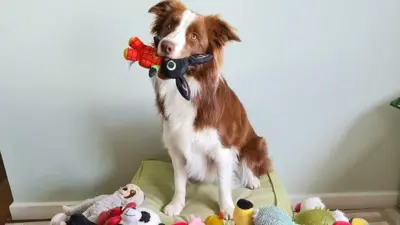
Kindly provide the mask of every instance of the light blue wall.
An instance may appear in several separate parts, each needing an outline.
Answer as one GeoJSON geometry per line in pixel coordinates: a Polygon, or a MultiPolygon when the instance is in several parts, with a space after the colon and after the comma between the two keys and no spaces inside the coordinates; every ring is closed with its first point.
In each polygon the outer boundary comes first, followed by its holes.
{"type": "MultiPolygon", "coordinates": [[[[200,13],[219,13],[237,29],[243,42],[229,45],[226,54],[224,72],[230,84],[242,100],[257,131],[268,138],[270,150],[278,172],[291,194],[331,192],[384,191],[397,191],[400,183],[400,111],[388,106],[389,100],[400,94],[400,0],[275,1],[267,0],[254,1],[224,0],[203,1],[187,0],[187,4],[200,13]]],[[[0,145],[16,202],[78,200],[98,194],[108,192],[131,180],[142,158],[159,156],[165,154],[160,141],[161,128],[154,105],[154,95],[145,70],[135,65],[130,71],[121,54],[130,36],[137,35],[144,40],[152,40],[147,28],[153,17],[146,12],[155,1],[36,0],[32,1],[5,1],[0,10],[0,145]]]]}

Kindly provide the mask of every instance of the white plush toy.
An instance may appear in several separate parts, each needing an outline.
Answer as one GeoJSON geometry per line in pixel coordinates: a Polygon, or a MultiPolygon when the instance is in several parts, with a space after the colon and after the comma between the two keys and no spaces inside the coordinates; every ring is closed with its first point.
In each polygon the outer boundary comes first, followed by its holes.
{"type": "Polygon", "coordinates": [[[117,224],[126,225],[164,225],[161,221],[160,216],[159,218],[158,214],[151,210],[146,208],[140,208],[136,209],[132,208],[128,208],[123,211],[123,212],[121,216],[121,221],[117,224]]]}
{"type": "Polygon", "coordinates": [[[316,197],[312,197],[305,199],[301,202],[299,206],[296,207],[299,207],[299,212],[309,211],[310,210],[318,208],[324,209],[325,207],[325,205],[320,198],[316,197]]]}
{"type": "Polygon", "coordinates": [[[101,195],[91,199],[88,199],[77,205],[68,207],[69,206],[63,206],[63,213],[59,213],[54,216],[51,221],[49,225],[65,225],[69,218],[72,214],[82,213],[87,219],[96,224],[98,216],[101,212],[106,211],[113,208],[123,206],[129,203],[134,202],[138,206],[142,204],[144,200],[144,193],[137,185],[133,184],[128,184],[125,186],[120,188],[112,194],[108,195],[101,195]]]}

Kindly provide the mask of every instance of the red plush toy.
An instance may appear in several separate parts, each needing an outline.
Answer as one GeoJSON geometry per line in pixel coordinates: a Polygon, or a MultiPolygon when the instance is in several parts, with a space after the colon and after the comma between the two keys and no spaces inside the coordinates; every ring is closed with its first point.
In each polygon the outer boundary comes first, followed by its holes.
{"type": "Polygon", "coordinates": [[[126,205],[125,208],[119,207],[114,208],[107,211],[103,212],[98,216],[97,225],[115,225],[122,221],[121,215],[124,211],[130,208],[136,209],[136,204],[133,202],[126,205]]]}
{"type": "Polygon", "coordinates": [[[138,62],[140,66],[149,69],[154,66],[159,66],[161,63],[161,57],[159,57],[155,54],[156,50],[152,46],[146,45],[137,37],[134,37],[130,38],[128,43],[130,47],[131,48],[126,48],[124,51],[124,55],[125,59],[130,61],[133,62],[138,62]]]}

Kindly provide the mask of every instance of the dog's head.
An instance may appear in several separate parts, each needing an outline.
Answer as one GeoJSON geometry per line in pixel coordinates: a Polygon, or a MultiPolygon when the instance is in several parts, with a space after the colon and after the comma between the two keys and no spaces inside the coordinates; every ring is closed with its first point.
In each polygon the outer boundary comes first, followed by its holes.
{"type": "Polygon", "coordinates": [[[148,12],[155,14],[156,17],[151,30],[154,35],[160,37],[160,41],[157,47],[157,55],[173,59],[187,57],[194,54],[211,54],[215,55],[218,51],[219,53],[228,41],[240,41],[240,39],[235,33],[232,27],[225,21],[216,15],[201,15],[186,8],[184,4],[178,0],[162,0],[162,1],[150,8],[148,12]]]}

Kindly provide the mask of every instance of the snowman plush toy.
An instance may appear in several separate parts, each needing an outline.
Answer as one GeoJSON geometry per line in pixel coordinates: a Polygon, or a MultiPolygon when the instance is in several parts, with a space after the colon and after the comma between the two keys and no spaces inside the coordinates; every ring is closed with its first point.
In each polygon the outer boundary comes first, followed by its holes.
{"type": "Polygon", "coordinates": [[[115,208],[101,214],[100,215],[98,220],[97,225],[164,225],[161,220],[157,213],[149,209],[145,208],[136,208],[136,204],[131,203],[122,208],[115,208]]]}
{"type": "Polygon", "coordinates": [[[144,193],[139,186],[130,183],[120,188],[112,194],[106,195],[101,195],[94,198],[88,199],[79,204],[72,206],[63,206],[63,212],[55,215],[51,220],[50,225],[64,225],[87,224],[96,224],[100,214],[111,209],[119,208],[125,206],[130,203],[134,203],[136,207],[137,206],[142,204],[144,200],[144,193]],[[82,222],[74,222],[78,220],[82,222]]]}

